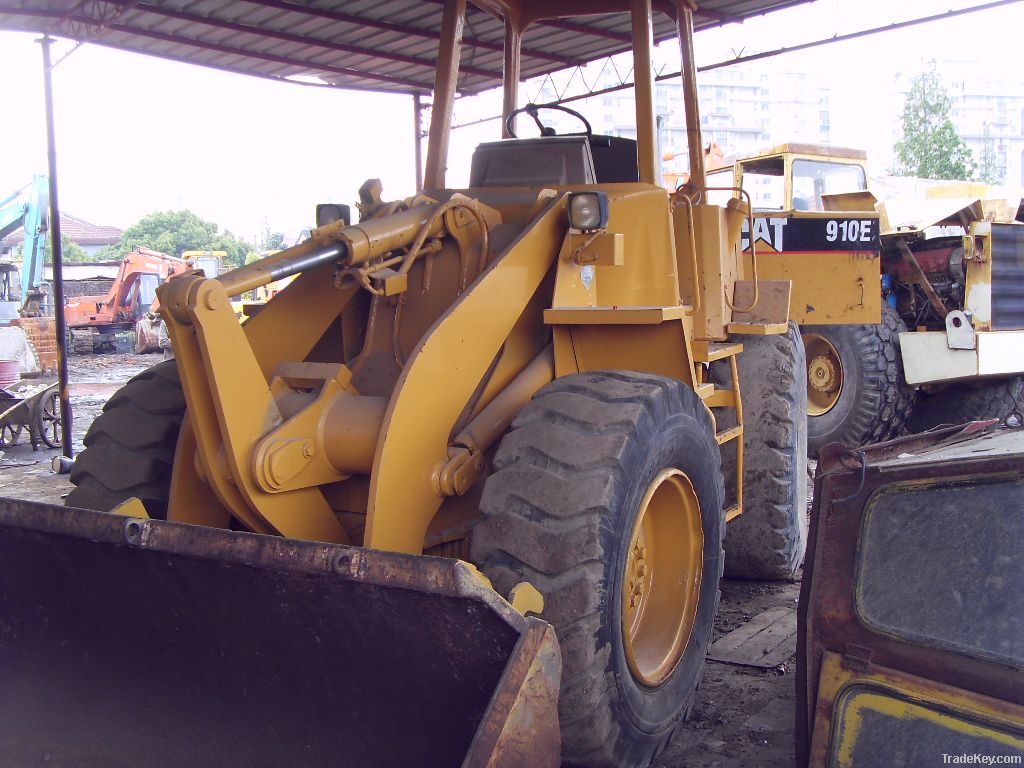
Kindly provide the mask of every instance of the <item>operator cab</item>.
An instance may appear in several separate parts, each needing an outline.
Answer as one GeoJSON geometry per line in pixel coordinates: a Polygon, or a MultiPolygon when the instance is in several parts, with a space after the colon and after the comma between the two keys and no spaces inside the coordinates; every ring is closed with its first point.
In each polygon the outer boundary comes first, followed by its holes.
{"type": "Polygon", "coordinates": [[[511,113],[506,120],[506,130],[513,138],[480,144],[473,154],[470,177],[470,187],[566,186],[574,185],[639,182],[637,142],[632,139],[594,134],[588,121],[579,113],[561,105],[538,105],[530,104],[511,113]],[[543,123],[536,114],[542,109],[556,110],[570,114],[583,123],[585,131],[557,136],[554,128],[543,123]],[[525,113],[532,117],[540,130],[541,137],[525,139],[517,138],[514,131],[515,116],[525,113]]]}
{"type": "Polygon", "coordinates": [[[711,202],[721,204],[735,192],[724,188],[740,185],[752,196],[754,211],[765,212],[783,211],[818,212],[829,210],[825,196],[863,191],[867,189],[866,156],[862,150],[828,146],[788,143],[730,160],[709,172],[709,187],[720,188],[711,196],[711,202]]]}

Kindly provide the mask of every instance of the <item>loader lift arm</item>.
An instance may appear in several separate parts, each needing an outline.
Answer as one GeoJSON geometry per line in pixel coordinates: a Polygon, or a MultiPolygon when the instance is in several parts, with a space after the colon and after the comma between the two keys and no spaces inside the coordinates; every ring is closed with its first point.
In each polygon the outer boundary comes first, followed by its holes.
{"type": "MultiPolygon", "coordinates": [[[[406,360],[391,404],[385,398],[358,394],[348,365],[283,367],[284,360],[260,360],[236,320],[226,297],[313,266],[321,278],[338,287],[330,305],[340,315],[354,295],[361,263],[405,248],[407,258],[417,240],[468,229],[481,241],[486,230],[471,216],[462,227],[453,214],[460,208],[425,202],[402,214],[348,228],[341,222],[317,230],[310,241],[214,280],[185,275],[160,287],[161,302],[180,368],[205,477],[226,467],[216,456],[225,455],[232,472],[213,484],[220,504],[255,530],[278,532],[291,537],[346,542],[350,538],[323,501],[318,486],[349,479],[353,474],[371,474],[364,547],[421,553],[427,527],[444,498],[464,491],[473,482],[456,477],[469,471],[531,395],[554,374],[550,350],[535,352],[550,363],[534,367],[522,386],[484,416],[484,422],[497,420],[497,428],[474,431],[488,440],[467,450],[448,438],[550,268],[555,253],[540,246],[564,235],[564,198],[552,198],[522,237],[494,262],[488,273],[447,310],[406,360]],[[285,418],[276,405],[285,388],[307,389],[314,384],[320,393],[306,408],[285,418]],[[448,376],[452,390],[441,404],[433,396],[437,381],[448,376]],[[517,275],[515,292],[510,291],[508,273],[517,275]]],[[[501,215],[474,202],[483,222],[499,223],[501,215]]],[[[177,501],[172,492],[169,519],[177,519],[177,501]]],[[[372,275],[394,270],[379,267],[372,275]]],[[[475,417],[490,403],[481,402],[475,417]]]]}

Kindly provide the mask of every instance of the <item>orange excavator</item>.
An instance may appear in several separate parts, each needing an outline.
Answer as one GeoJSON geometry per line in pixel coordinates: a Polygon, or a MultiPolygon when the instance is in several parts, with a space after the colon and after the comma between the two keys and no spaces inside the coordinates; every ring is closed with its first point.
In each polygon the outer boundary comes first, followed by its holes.
{"type": "Polygon", "coordinates": [[[69,330],[69,351],[75,354],[86,354],[114,347],[118,333],[135,329],[137,321],[149,311],[156,297],[156,288],[168,278],[189,268],[186,260],[144,248],[138,248],[126,255],[122,262],[115,281],[106,295],[76,297],[65,306],[66,323],[69,330]]]}

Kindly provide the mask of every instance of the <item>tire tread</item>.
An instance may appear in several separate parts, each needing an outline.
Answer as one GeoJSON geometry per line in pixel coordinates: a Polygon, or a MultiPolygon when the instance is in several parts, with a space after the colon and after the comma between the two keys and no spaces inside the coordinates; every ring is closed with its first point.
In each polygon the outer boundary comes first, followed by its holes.
{"type": "MultiPolygon", "coordinates": [[[[495,473],[488,478],[481,504],[486,519],[473,530],[472,556],[503,595],[520,581],[527,580],[544,593],[547,606],[543,617],[555,624],[563,650],[563,678],[559,707],[563,736],[564,765],[608,766],[621,765],[620,729],[609,707],[616,684],[611,668],[610,647],[597,644],[603,610],[608,608],[591,585],[602,578],[606,554],[601,543],[614,528],[612,501],[637,460],[638,445],[673,412],[705,412],[696,394],[680,383],[640,372],[599,372],[562,378],[543,388],[515,419],[493,461],[495,473]]],[[[628,765],[646,765],[656,749],[646,756],[632,755],[628,765]]],[[[715,440],[711,420],[699,419],[709,441],[715,440]]],[[[661,735],[655,747],[660,748],[671,734],[671,729],[661,735]]],[[[719,499],[725,494],[718,471],[719,499]]],[[[694,693],[682,708],[688,714],[694,693]]],[[[715,611],[720,596],[715,588],[715,611]]]]}

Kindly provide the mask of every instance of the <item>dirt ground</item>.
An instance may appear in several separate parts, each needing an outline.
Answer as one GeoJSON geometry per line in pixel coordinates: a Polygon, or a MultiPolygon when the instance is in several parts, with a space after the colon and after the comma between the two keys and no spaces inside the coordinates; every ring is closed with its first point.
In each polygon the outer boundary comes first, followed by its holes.
{"type": "MultiPolygon", "coordinates": [[[[795,706],[795,657],[790,657],[784,664],[768,670],[722,663],[708,660],[695,706],[688,721],[681,724],[668,745],[655,764],[657,768],[792,768],[795,761],[794,734],[795,706]]],[[[793,599],[794,585],[786,583],[764,583],[725,579],[721,583],[722,598],[715,624],[712,642],[737,628],[761,612],[790,603],[793,599]]]]}
{"type": "MultiPolygon", "coordinates": [[[[82,450],[85,433],[109,397],[131,377],[161,360],[161,355],[101,354],[102,355],[70,356],[69,361],[69,380],[75,455],[82,450]]],[[[23,430],[17,444],[0,448],[3,454],[0,464],[0,495],[61,504],[62,497],[72,488],[68,476],[54,474],[51,469],[51,461],[62,453],[60,449],[48,449],[42,446],[36,452],[32,448],[27,430],[23,430]]]]}
{"type": "MultiPolygon", "coordinates": [[[[681,725],[655,765],[659,768],[737,768],[748,765],[763,768],[790,768],[794,762],[793,727],[795,707],[795,683],[794,658],[776,668],[765,670],[708,661],[696,704],[689,720],[681,725]]],[[[109,354],[72,357],[69,368],[76,453],[81,450],[84,434],[108,398],[129,378],[161,360],[160,355],[109,354]]],[[[59,504],[71,487],[68,475],[53,474],[50,463],[61,451],[45,449],[33,451],[24,432],[19,445],[3,448],[4,455],[0,462],[0,495],[59,504]]],[[[794,585],[724,580],[721,585],[722,598],[712,640],[731,632],[761,612],[793,602],[794,585]]]]}

